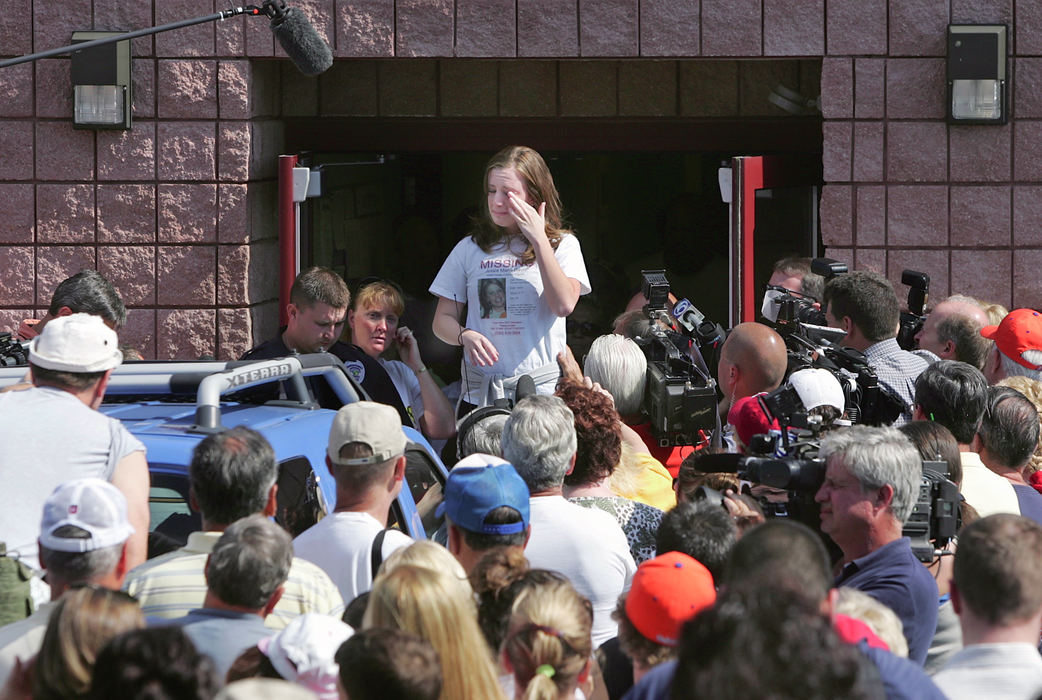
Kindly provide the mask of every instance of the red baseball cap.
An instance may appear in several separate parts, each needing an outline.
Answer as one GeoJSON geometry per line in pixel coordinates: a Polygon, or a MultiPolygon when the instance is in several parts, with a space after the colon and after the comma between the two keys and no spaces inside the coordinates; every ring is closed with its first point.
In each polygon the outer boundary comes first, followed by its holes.
{"type": "Polygon", "coordinates": [[[1042,369],[1042,314],[1032,309],[1023,308],[1010,311],[998,325],[991,325],[983,327],[980,332],[983,337],[994,340],[1000,352],[1024,367],[1034,370],[1042,369]]]}
{"type": "Polygon", "coordinates": [[[690,556],[679,552],[669,552],[643,563],[634,575],[631,587],[625,602],[625,613],[630,622],[644,637],[661,645],[673,647],[677,645],[682,624],[701,610],[713,604],[716,599],[716,592],[711,574],[705,566],[690,556]]]}
{"type": "Polygon", "coordinates": [[[758,399],[758,395],[741,398],[734,402],[728,413],[728,421],[733,427],[742,444],[748,446],[753,436],[767,433],[772,429],[780,429],[777,420],[769,419],[758,399]]]}

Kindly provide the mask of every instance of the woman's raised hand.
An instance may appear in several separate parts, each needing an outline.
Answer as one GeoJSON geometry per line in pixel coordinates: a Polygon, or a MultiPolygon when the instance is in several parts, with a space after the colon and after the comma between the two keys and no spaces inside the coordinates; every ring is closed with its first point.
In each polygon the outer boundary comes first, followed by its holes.
{"type": "Polygon", "coordinates": [[[510,212],[517,224],[520,231],[533,247],[547,240],[545,229],[545,214],[546,202],[541,203],[537,209],[533,207],[521,197],[513,192],[509,193],[510,212]]]}
{"type": "Polygon", "coordinates": [[[463,347],[465,356],[468,362],[475,366],[492,366],[498,359],[498,351],[490,340],[480,333],[472,329],[465,329],[460,336],[460,342],[463,347]]]}

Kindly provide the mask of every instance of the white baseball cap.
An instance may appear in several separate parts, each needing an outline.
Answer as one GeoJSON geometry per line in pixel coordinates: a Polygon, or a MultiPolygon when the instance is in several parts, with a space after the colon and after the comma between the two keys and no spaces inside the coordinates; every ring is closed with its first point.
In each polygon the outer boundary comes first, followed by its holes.
{"type": "Polygon", "coordinates": [[[826,369],[818,368],[810,368],[796,371],[790,375],[788,382],[796,391],[807,411],[820,406],[825,405],[833,406],[841,412],[845,409],[845,399],[841,385],[834,375],[826,369]]]}
{"type": "Polygon", "coordinates": [[[88,552],[124,543],[135,531],[128,519],[126,498],[115,486],[101,479],[92,477],[68,481],[58,486],[50,495],[44,503],[39,539],[41,545],[51,550],[66,552],[88,552]],[[72,526],[85,532],[87,536],[60,536],[55,532],[64,526],[72,526]]]}
{"type": "Polygon", "coordinates": [[[306,613],[295,618],[281,631],[258,642],[258,649],[266,655],[280,676],[312,691],[322,700],[335,700],[339,697],[337,692],[338,666],[334,657],[341,644],[353,635],[354,629],[338,619],[318,613],[306,613]]]}
{"type": "Polygon", "coordinates": [[[45,369],[78,373],[103,372],[119,366],[124,358],[119,348],[117,334],[103,322],[99,316],[83,313],[77,313],[49,320],[40,335],[32,339],[29,349],[29,363],[45,369]]]}

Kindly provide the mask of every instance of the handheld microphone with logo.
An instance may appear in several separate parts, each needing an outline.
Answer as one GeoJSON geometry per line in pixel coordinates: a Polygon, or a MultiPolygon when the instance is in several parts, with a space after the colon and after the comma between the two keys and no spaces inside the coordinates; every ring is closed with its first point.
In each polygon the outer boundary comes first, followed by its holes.
{"type": "Polygon", "coordinates": [[[677,302],[672,311],[672,314],[683,327],[690,332],[694,332],[697,327],[705,320],[705,316],[685,297],[677,302]]]}
{"type": "Polygon", "coordinates": [[[332,53],[328,45],[303,13],[297,8],[287,7],[283,0],[265,0],[262,10],[270,19],[270,27],[275,37],[288,56],[302,73],[309,76],[315,76],[329,69],[333,61],[332,53]]]}

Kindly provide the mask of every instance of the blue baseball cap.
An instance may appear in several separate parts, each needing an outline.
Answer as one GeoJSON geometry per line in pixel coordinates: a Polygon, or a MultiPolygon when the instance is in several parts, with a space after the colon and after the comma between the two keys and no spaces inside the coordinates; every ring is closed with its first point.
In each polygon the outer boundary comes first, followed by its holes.
{"type": "Polygon", "coordinates": [[[500,458],[485,454],[472,454],[456,464],[449,473],[445,487],[443,500],[436,510],[436,516],[447,515],[454,525],[474,533],[494,535],[505,535],[521,533],[527,529],[530,519],[529,492],[527,485],[517,473],[513,466],[500,458]],[[521,522],[506,524],[485,524],[485,519],[492,510],[504,506],[510,507],[520,512],[521,522]]]}

